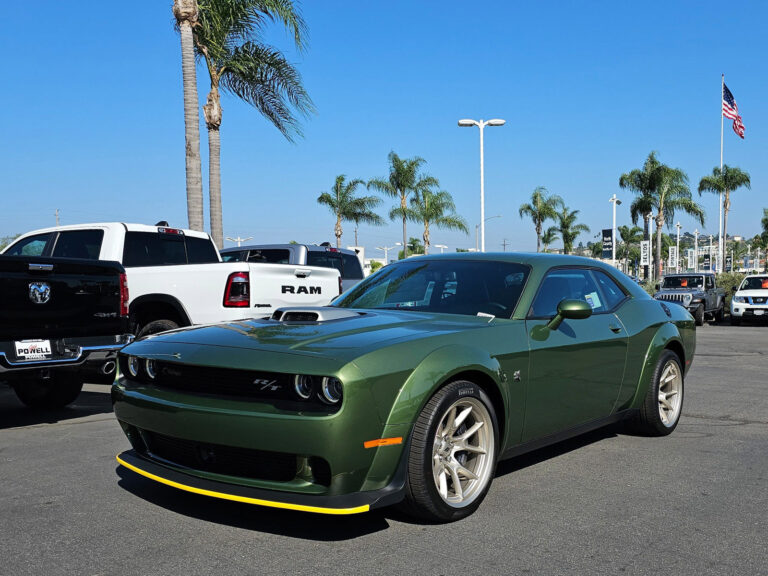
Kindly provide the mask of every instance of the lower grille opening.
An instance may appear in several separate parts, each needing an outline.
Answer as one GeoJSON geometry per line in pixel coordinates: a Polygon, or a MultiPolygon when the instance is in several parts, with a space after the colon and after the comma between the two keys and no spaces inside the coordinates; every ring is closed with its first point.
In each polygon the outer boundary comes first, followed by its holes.
{"type": "Polygon", "coordinates": [[[171,437],[156,433],[142,430],[140,436],[147,449],[145,455],[162,459],[170,463],[196,470],[230,476],[260,480],[287,482],[295,479],[308,460],[312,472],[311,481],[326,486],[330,485],[330,467],[324,459],[315,457],[307,458],[292,454],[212,444],[171,437]]]}

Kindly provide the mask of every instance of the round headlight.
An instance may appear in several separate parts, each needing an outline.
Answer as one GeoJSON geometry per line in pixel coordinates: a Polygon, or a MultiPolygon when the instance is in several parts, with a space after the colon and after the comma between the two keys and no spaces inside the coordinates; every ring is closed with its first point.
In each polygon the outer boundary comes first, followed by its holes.
{"type": "Polygon", "coordinates": [[[336,404],[341,400],[343,392],[342,383],[337,378],[329,377],[323,379],[321,390],[321,399],[331,404],[336,404]]]}
{"type": "Polygon", "coordinates": [[[152,359],[148,359],[145,364],[145,368],[147,375],[150,379],[155,379],[157,372],[156,362],[152,359]]]}
{"type": "Polygon", "coordinates": [[[300,399],[306,400],[311,397],[314,387],[314,381],[312,376],[306,375],[296,375],[294,378],[294,391],[300,399]]]}
{"type": "Polygon", "coordinates": [[[127,362],[127,366],[129,374],[132,378],[137,378],[139,374],[140,366],[140,359],[134,356],[129,356],[127,362]]]}

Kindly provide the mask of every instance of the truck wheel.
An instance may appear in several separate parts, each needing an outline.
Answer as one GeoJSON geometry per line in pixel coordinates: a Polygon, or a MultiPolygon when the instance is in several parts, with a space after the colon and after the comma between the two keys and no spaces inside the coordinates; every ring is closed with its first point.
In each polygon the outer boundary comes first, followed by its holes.
{"type": "Polygon", "coordinates": [[[139,339],[149,335],[174,329],[180,327],[177,323],[171,320],[165,319],[160,319],[149,322],[141,327],[140,328],[137,333],[137,339],[139,339]]]}
{"type": "Polygon", "coordinates": [[[81,392],[84,382],[75,376],[53,375],[47,380],[39,380],[23,381],[14,385],[14,391],[21,402],[31,408],[61,408],[73,402],[81,392]]]}
{"type": "Polygon", "coordinates": [[[703,326],[705,317],[703,304],[699,306],[694,313],[695,323],[696,326],[703,326]]]}
{"type": "Polygon", "coordinates": [[[724,320],[725,313],[724,308],[724,304],[722,304],[720,308],[716,311],[715,318],[718,323],[722,323],[724,320]]]}

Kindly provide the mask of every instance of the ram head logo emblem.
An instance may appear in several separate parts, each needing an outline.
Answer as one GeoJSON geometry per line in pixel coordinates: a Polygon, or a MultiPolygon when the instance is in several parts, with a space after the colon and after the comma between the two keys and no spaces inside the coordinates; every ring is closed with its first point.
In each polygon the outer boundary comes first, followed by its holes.
{"type": "Polygon", "coordinates": [[[33,282],[29,284],[29,297],[32,302],[36,304],[46,304],[50,299],[51,293],[51,289],[49,284],[45,282],[33,282]]]}

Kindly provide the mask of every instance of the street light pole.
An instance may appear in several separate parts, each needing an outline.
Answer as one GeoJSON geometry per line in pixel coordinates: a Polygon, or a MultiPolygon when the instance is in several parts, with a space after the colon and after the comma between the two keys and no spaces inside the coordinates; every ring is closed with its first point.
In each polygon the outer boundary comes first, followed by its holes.
{"type": "Polygon", "coordinates": [[[477,121],[469,119],[462,119],[457,123],[461,127],[465,127],[478,126],[480,134],[480,251],[485,252],[485,223],[484,178],[484,126],[503,126],[506,120],[500,119],[493,119],[486,121],[481,120],[477,121]]]}
{"type": "Polygon", "coordinates": [[[245,242],[252,239],[252,237],[244,238],[239,237],[235,238],[227,237],[226,239],[232,242],[236,242],[238,247],[240,247],[242,242],[245,242]]]}
{"type": "MultiPolygon", "coordinates": [[[[481,223],[482,224],[476,224],[476,243],[475,250],[477,253],[478,249],[478,229],[483,230],[484,230],[484,223],[489,220],[492,219],[496,218],[500,218],[503,216],[499,215],[496,215],[485,218],[481,223]]],[[[484,247],[483,250],[480,250],[484,252],[484,247]]]]}
{"type": "Polygon", "coordinates": [[[680,273],[679,272],[680,248],[680,230],[682,226],[681,225],[679,221],[676,225],[677,231],[677,236],[676,259],[676,272],[680,273]]]}
{"type": "Polygon", "coordinates": [[[385,265],[389,264],[388,255],[388,251],[391,249],[395,248],[397,246],[393,246],[389,247],[386,246],[382,247],[378,247],[375,249],[384,251],[384,253],[385,265]]]}
{"type": "Polygon", "coordinates": [[[442,254],[444,253],[444,249],[448,248],[447,245],[438,244],[434,244],[436,245],[432,245],[436,248],[440,248],[442,254]]]}
{"type": "Polygon", "coordinates": [[[694,269],[695,272],[698,272],[698,239],[699,233],[698,229],[694,229],[695,240],[694,269]]]}
{"type": "Polygon", "coordinates": [[[612,263],[613,267],[616,267],[616,206],[622,202],[618,199],[615,192],[612,197],[608,200],[613,204],[613,212],[612,235],[612,263]]]}

